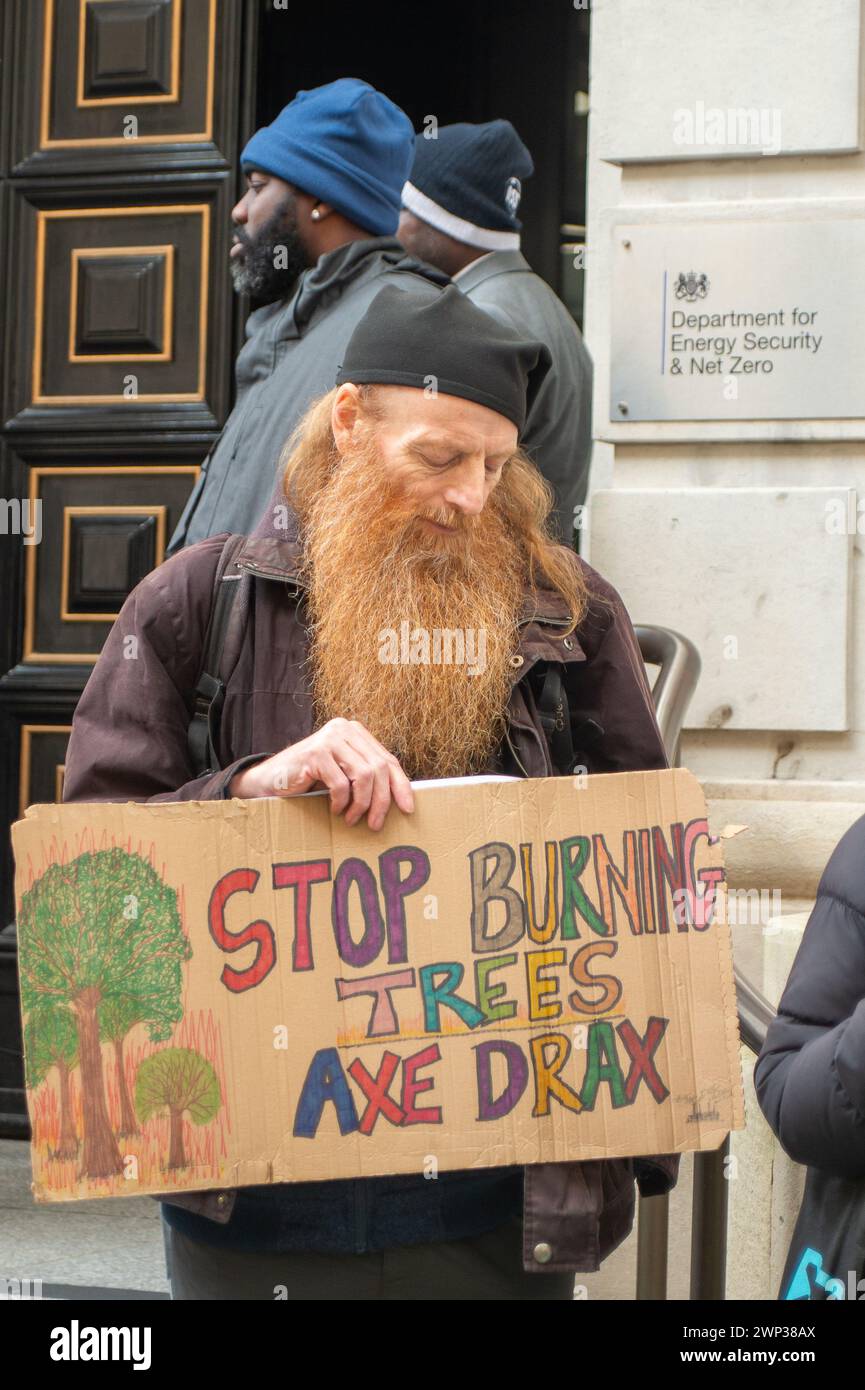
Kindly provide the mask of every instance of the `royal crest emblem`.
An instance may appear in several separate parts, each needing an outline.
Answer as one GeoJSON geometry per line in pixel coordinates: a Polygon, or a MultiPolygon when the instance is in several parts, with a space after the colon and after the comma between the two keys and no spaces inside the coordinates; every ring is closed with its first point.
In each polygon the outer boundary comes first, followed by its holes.
{"type": "Polygon", "coordinates": [[[709,286],[709,282],[706,273],[698,274],[692,271],[686,273],[680,272],[675,287],[675,294],[677,299],[684,299],[690,302],[694,302],[698,299],[706,296],[709,286]]]}

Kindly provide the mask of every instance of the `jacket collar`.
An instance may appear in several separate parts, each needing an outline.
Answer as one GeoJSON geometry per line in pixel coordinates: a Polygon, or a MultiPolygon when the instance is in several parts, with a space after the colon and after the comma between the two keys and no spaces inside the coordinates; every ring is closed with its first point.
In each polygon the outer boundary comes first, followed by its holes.
{"type": "Polygon", "coordinates": [[[518,271],[531,271],[531,267],[521,251],[498,251],[487,254],[472,262],[460,273],[456,282],[464,294],[480,284],[497,276],[518,271]]]}
{"type": "MultiPolygon", "coordinates": [[[[537,660],[574,661],[586,660],[585,653],[573,631],[568,637],[569,647],[565,650],[556,629],[567,627],[569,620],[567,605],[559,593],[548,589],[532,590],[527,587],[519,620],[520,636],[519,653],[524,659],[515,669],[515,678],[520,678],[537,660]]],[[[303,588],[298,576],[300,549],[298,539],[288,531],[286,538],[268,537],[247,537],[234,563],[239,571],[283,583],[294,596],[303,588]]]]}
{"type": "Polygon", "coordinates": [[[322,255],[314,266],[300,277],[294,299],[293,314],[298,327],[308,323],[317,308],[327,302],[334,292],[341,293],[347,283],[363,272],[370,264],[370,258],[381,252],[402,251],[395,237],[376,237],[351,241],[322,255]]]}

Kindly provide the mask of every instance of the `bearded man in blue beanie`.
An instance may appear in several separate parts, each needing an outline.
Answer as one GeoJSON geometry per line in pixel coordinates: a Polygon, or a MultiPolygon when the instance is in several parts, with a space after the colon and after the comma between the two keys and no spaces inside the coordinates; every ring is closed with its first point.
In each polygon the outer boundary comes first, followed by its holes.
{"type": "Polygon", "coordinates": [[[556,506],[553,518],[560,539],[570,545],[579,508],[586,500],[592,446],[591,413],[593,363],[579,331],[565,305],[533,270],[520,250],[521,223],[517,215],[524,181],[535,171],[531,155],[510,121],[501,119],[479,124],[460,122],[417,135],[414,165],[402,193],[403,208],[398,235],[406,249],[451,276],[461,291],[491,316],[546,343],[554,362],[528,418],[523,445],[554,490],[556,506]]]}
{"type": "Polygon", "coordinates": [[[318,88],[299,92],[271,123],[254,133],[240,155],[248,187],[232,211],[235,234],[230,267],[235,287],[261,302],[246,321],[247,339],[236,360],[236,402],[219,439],[209,455],[168,546],[168,554],[220,532],[250,532],[269,507],[279,452],[312,400],[329,390],[353,329],[379,290],[391,283],[411,292],[430,283],[447,284],[447,277],[409,255],[396,239],[402,189],[414,156],[414,132],[407,115],[386,96],[361,79],[343,78],[318,88]]]}

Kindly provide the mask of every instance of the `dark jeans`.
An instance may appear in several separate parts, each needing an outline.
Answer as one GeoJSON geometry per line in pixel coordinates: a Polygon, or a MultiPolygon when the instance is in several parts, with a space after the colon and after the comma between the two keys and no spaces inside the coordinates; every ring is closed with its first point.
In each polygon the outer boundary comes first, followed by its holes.
{"type": "Polygon", "coordinates": [[[524,1272],[522,1265],[522,1219],[516,1216],[494,1230],[469,1239],[396,1247],[377,1253],[334,1255],[316,1253],[260,1254],[224,1250],[194,1242],[162,1222],[172,1299],[357,1301],[362,1300],[573,1300],[575,1274],[524,1272]]]}

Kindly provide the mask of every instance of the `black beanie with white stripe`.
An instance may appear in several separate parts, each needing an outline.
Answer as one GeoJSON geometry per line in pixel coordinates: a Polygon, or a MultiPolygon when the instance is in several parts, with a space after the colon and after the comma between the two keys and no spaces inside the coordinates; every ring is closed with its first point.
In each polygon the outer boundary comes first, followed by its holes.
{"type": "Polygon", "coordinates": [[[401,192],[403,207],[431,226],[468,245],[486,250],[511,250],[519,248],[521,223],[517,216],[523,181],[535,171],[530,153],[509,121],[501,119],[481,124],[459,123],[443,126],[416,136],[416,151],[411,173],[401,192]]]}

